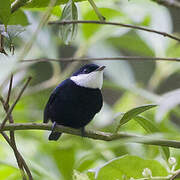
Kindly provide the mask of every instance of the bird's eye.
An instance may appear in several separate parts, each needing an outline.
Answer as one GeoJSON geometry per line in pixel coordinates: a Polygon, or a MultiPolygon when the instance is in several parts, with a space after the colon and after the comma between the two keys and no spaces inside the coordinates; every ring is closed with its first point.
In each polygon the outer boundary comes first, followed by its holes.
{"type": "Polygon", "coordinates": [[[84,69],[83,72],[84,73],[88,73],[88,69],[84,69]]]}

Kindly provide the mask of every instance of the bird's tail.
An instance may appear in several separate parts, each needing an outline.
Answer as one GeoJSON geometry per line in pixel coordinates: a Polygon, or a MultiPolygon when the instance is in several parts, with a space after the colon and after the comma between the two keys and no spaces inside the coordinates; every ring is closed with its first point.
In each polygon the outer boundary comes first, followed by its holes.
{"type": "Polygon", "coordinates": [[[48,139],[51,141],[57,141],[61,135],[63,133],[52,131],[51,134],[50,134],[48,139]]]}

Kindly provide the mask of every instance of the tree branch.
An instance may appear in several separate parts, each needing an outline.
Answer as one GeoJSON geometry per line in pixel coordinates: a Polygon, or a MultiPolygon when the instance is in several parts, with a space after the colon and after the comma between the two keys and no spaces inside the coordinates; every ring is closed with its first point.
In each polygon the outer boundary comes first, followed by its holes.
{"type": "Polygon", "coordinates": [[[172,58],[156,57],[147,57],[131,56],[120,56],[118,57],[111,57],[89,58],[83,57],[85,58],[73,58],[75,57],[67,58],[54,59],[46,58],[31,59],[27,60],[22,60],[19,62],[47,62],[52,61],[61,62],[61,61],[65,62],[68,61],[66,62],[81,61],[94,61],[107,60],[111,61],[112,60],[121,60],[138,61],[171,61],[180,62],[180,58],[172,58]]]}
{"type": "MultiPolygon", "coordinates": [[[[169,147],[180,148],[180,141],[172,140],[160,139],[154,138],[147,136],[143,136],[126,133],[123,133],[123,132],[115,134],[102,132],[98,131],[91,131],[89,130],[85,132],[85,137],[87,137],[93,139],[107,141],[111,141],[123,139],[128,139],[128,142],[145,144],[152,145],[167,146],[169,147]]],[[[50,131],[52,130],[52,126],[51,124],[37,123],[17,123],[15,124],[6,124],[1,130],[0,128],[0,132],[9,131],[14,130],[12,131],[21,130],[46,130],[50,131]]],[[[57,125],[55,129],[55,130],[59,132],[71,134],[81,136],[81,132],[79,129],[75,129],[59,125],[57,125]]]]}
{"type": "Polygon", "coordinates": [[[121,26],[123,27],[135,29],[149,32],[158,34],[164,36],[164,37],[168,37],[175,40],[180,41],[180,38],[172,35],[165,32],[159,31],[153,29],[147,28],[141,26],[137,26],[128,24],[113,22],[98,21],[88,20],[89,21],[81,20],[73,20],[71,21],[54,21],[47,23],[50,25],[56,24],[57,25],[75,24],[93,24],[108,25],[121,26]]]}

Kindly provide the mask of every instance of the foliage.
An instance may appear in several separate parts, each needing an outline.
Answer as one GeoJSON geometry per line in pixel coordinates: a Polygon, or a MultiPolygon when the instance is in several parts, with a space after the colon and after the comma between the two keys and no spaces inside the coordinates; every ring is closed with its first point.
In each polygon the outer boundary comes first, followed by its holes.
{"type": "MultiPolygon", "coordinates": [[[[42,22],[42,14],[46,14],[50,0],[37,0],[27,1],[12,13],[11,10],[14,0],[0,0],[0,33],[4,40],[0,48],[4,49],[10,56],[0,55],[0,95],[7,97],[9,76],[13,71],[14,77],[13,87],[10,102],[12,104],[27,76],[31,75],[33,78],[31,83],[14,109],[13,114],[15,123],[26,122],[42,122],[43,110],[52,89],[78,67],[84,63],[77,62],[73,63],[61,62],[22,62],[20,57],[24,57],[24,48],[28,53],[25,59],[77,57],[114,57],[123,55],[148,56],[179,57],[179,44],[174,40],[159,36],[151,33],[123,27],[92,24],[79,25],[75,24],[69,24],[64,26],[54,25],[38,26],[38,35],[35,30],[38,24],[42,22]],[[31,51],[29,41],[34,39],[31,51]],[[12,45],[15,49],[15,55],[12,55],[12,45]]],[[[122,139],[108,142],[79,137],[64,133],[58,142],[47,142],[48,135],[47,131],[23,130],[15,133],[17,146],[30,168],[34,179],[53,180],[59,179],[66,180],[88,180],[101,179],[106,180],[158,179],[168,179],[180,170],[180,154],[179,149],[164,147],[160,143],[156,146],[132,143],[129,139],[122,139]]],[[[131,133],[135,135],[147,135],[155,139],[161,139],[180,140],[180,115],[179,111],[180,97],[179,89],[180,69],[180,62],[136,61],[113,61],[94,61],[100,65],[106,65],[104,85],[103,87],[104,105],[101,111],[88,126],[87,129],[96,129],[100,131],[113,133],[122,132],[131,133]]],[[[168,9],[151,2],[143,0],[129,1],[100,1],[95,2],[100,11],[107,21],[119,22],[129,24],[137,25],[169,33],[172,33],[173,25],[173,19],[168,9]]],[[[61,20],[98,20],[98,16],[87,1],[64,1],[57,0],[52,10],[48,21],[61,20]]],[[[0,169],[1,179],[10,179],[14,180],[22,178],[18,169],[14,155],[1,136],[0,160],[0,169]]],[[[5,114],[2,106],[0,106],[0,116],[3,121],[5,114]]]]}

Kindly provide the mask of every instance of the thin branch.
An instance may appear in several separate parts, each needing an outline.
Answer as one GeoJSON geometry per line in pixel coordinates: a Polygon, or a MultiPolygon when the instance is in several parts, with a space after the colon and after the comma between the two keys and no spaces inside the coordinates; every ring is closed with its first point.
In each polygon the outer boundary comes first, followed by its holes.
{"type": "Polygon", "coordinates": [[[175,180],[175,179],[180,177],[180,170],[178,170],[171,178],[170,180],[175,180]]]}
{"type": "Polygon", "coordinates": [[[18,96],[13,104],[8,111],[5,118],[4,119],[0,127],[0,129],[2,129],[7,121],[15,106],[21,97],[24,91],[28,85],[31,79],[32,79],[30,76],[27,81],[21,90],[18,96]]]}
{"type": "MultiPolygon", "coordinates": [[[[85,132],[85,137],[87,137],[93,139],[107,141],[112,141],[122,139],[126,139],[130,140],[128,142],[145,144],[152,145],[167,146],[169,147],[180,148],[180,141],[172,140],[160,139],[154,138],[147,136],[142,136],[133,134],[125,133],[119,133],[115,134],[102,132],[98,131],[89,131],[89,130],[85,132]]],[[[14,124],[9,124],[4,126],[3,129],[0,129],[0,132],[6,131],[17,130],[46,130],[50,131],[52,130],[52,126],[51,124],[35,123],[18,123],[14,124]]],[[[71,134],[81,136],[81,132],[80,130],[67,127],[59,125],[57,125],[55,129],[55,130],[59,132],[71,134]]]]}
{"type": "Polygon", "coordinates": [[[29,0],[16,0],[12,3],[11,8],[11,13],[13,13],[21,7],[25,5],[29,0]]]}
{"type": "Polygon", "coordinates": [[[160,31],[159,31],[152,29],[139,26],[132,25],[128,24],[113,22],[98,21],[88,20],[89,21],[81,20],[73,20],[71,21],[54,21],[47,23],[50,25],[56,24],[57,25],[75,24],[98,24],[109,25],[120,26],[128,28],[136,29],[149,32],[155,33],[161,35],[165,37],[168,37],[175,40],[180,41],[180,38],[172,35],[168,33],[160,31]]]}
{"type": "Polygon", "coordinates": [[[161,5],[163,5],[167,7],[171,7],[178,8],[179,10],[180,6],[180,2],[179,2],[175,0],[151,0],[161,5]]]}
{"type": "MultiPolygon", "coordinates": [[[[23,166],[23,164],[19,155],[15,140],[14,131],[10,131],[10,142],[9,142],[7,140],[8,135],[7,137],[6,135],[6,139],[5,136],[6,134],[3,135],[6,140],[8,143],[12,143],[10,144],[13,146],[11,146],[14,152],[17,162],[19,169],[20,169],[23,180],[26,180],[26,177],[25,172],[23,166]]],[[[9,109],[9,103],[12,87],[13,79],[13,75],[11,75],[10,82],[9,86],[8,93],[6,101],[3,100],[3,101],[2,101],[4,109],[6,112],[7,113],[9,109]],[[4,101],[4,104],[3,102],[4,101]]],[[[11,113],[9,116],[9,123],[13,123],[13,119],[11,113]]]]}
{"type": "Polygon", "coordinates": [[[1,33],[0,35],[0,53],[2,53],[6,55],[7,56],[8,55],[5,50],[4,47],[4,37],[1,33]]]}
{"type": "Polygon", "coordinates": [[[9,107],[8,107],[11,93],[12,88],[13,76],[14,75],[11,75],[9,87],[8,92],[7,98],[5,104],[4,102],[5,108],[6,106],[8,110],[9,107]]]}
{"type": "Polygon", "coordinates": [[[52,61],[61,62],[61,61],[65,62],[68,61],[66,62],[81,61],[93,61],[108,60],[108,61],[115,60],[121,60],[138,61],[171,61],[180,62],[180,58],[171,58],[155,57],[147,57],[131,56],[120,56],[118,57],[111,57],[89,58],[83,57],[85,58],[73,58],[75,57],[67,58],[54,59],[46,58],[31,59],[27,60],[22,60],[19,62],[47,62],[52,61]]]}
{"type": "MultiPolygon", "coordinates": [[[[1,134],[9,145],[10,145],[14,152],[15,156],[19,155],[18,156],[22,159],[21,160],[23,163],[24,167],[27,173],[29,170],[29,169],[26,163],[23,158],[19,152],[14,150],[14,146],[13,146],[11,141],[5,132],[1,132],[1,134]]],[[[33,180],[32,176],[29,176],[29,180],[33,180]]],[[[31,175],[31,172],[30,173],[31,175]]]]}
{"type": "Polygon", "coordinates": [[[100,21],[105,21],[105,18],[100,12],[93,0],[88,0],[90,4],[94,10],[100,21]]]}
{"type": "MultiPolygon", "coordinates": [[[[14,131],[10,131],[10,140],[9,137],[4,133],[6,132],[3,132],[1,133],[5,139],[12,148],[14,152],[15,158],[16,156],[17,163],[22,175],[23,180],[26,180],[26,176],[24,170],[24,168],[29,178],[29,180],[33,180],[31,173],[25,161],[20,153],[17,148],[15,138],[14,131]]],[[[0,95],[0,99],[4,108],[4,109],[6,112],[7,113],[9,109],[9,102],[12,89],[13,75],[11,75],[11,77],[9,87],[8,94],[6,102],[4,100],[0,95]]],[[[8,120],[9,118],[9,123],[14,123],[14,121],[12,116],[10,113],[8,120]]]]}

